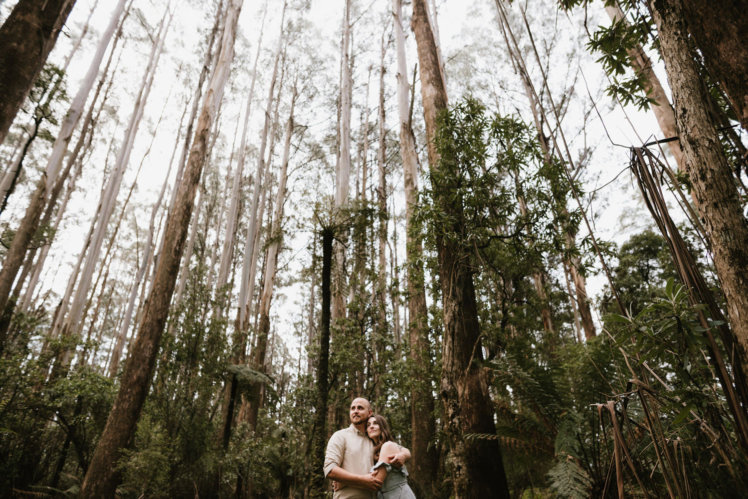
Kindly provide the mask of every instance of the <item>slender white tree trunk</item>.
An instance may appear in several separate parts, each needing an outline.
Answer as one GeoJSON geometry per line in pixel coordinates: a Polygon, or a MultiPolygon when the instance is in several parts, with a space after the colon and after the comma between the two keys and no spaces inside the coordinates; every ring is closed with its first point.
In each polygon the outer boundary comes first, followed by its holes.
{"type": "MultiPolygon", "coordinates": [[[[121,51],[111,75],[109,73],[118,43],[122,38],[122,25],[126,16],[125,14],[120,23],[120,27],[115,38],[105,67],[101,75],[87,112],[77,141],[67,160],[67,164],[64,171],[60,174],[50,196],[42,222],[42,226],[49,224],[52,217],[59,194],[74,165],[75,169],[58,208],[52,227],[52,233],[56,233],[66,209],[70,197],[75,190],[77,181],[80,176],[84,163],[83,159],[86,155],[86,151],[90,151],[91,144],[94,133],[93,124],[98,123],[100,115],[105,106],[121,60],[121,51]],[[107,84],[100,104],[98,104],[100,94],[105,84],[107,84]]],[[[33,270],[22,299],[19,305],[20,310],[27,310],[31,303],[52,244],[52,240],[47,240],[42,247],[40,253],[35,262],[33,270]]]]}
{"type": "MultiPolygon", "coordinates": [[[[335,192],[334,205],[337,211],[348,205],[350,183],[351,157],[350,149],[351,133],[352,85],[351,43],[352,31],[350,18],[351,0],[345,0],[341,51],[341,58],[339,130],[339,147],[336,168],[335,192]]],[[[346,301],[345,290],[345,246],[336,240],[334,244],[334,256],[332,316],[332,323],[345,316],[346,301]]]]}
{"type": "Polygon", "coordinates": [[[81,488],[81,498],[114,497],[117,482],[116,465],[121,451],[131,440],[147,394],[177,275],[194,201],[194,197],[207,155],[208,135],[227,81],[233,59],[237,24],[243,0],[232,0],[225,17],[226,23],[217,64],[205,96],[188,162],[177,192],[176,201],[165,226],[164,250],[159,259],[154,282],[146,304],[138,335],[123,374],[121,385],[103,432],[95,450],[81,488]]]}
{"type": "Polygon", "coordinates": [[[236,229],[241,198],[241,190],[248,138],[250,119],[257,73],[257,67],[261,52],[267,8],[265,8],[255,56],[249,93],[247,97],[244,122],[242,132],[236,170],[234,174],[231,191],[231,201],[229,207],[218,275],[216,283],[216,292],[220,292],[227,284],[233,258],[236,235],[236,229]]]}
{"type": "Polygon", "coordinates": [[[265,153],[272,120],[271,110],[277,81],[278,71],[283,43],[283,26],[285,21],[286,1],[284,2],[278,42],[275,54],[273,70],[268,91],[264,125],[261,134],[261,140],[257,168],[253,180],[253,191],[250,209],[248,214],[249,220],[240,287],[238,306],[238,317],[237,326],[242,331],[246,331],[248,326],[248,305],[252,298],[250,290],[254,283],[254,277],[251,269],[255,261],[255,251],[256,241],[259,229],[258,218],[262,212],[259,208],[260,200],[260,194],[264,191],[263,187],[266,167],[265,153]]]}
{"type": "Polygon", "coordinates": [[[110,40],[116,29],[125,6],[126,0],[120,0],[116,7],[109,24],[103,35],[83,82],[71,105],[65,117],[51,154],[43,177],[40,181],[32,197],[20,226],[6,255],[0,275],[0,311],[5,309],[13,282],[22,263],[29,244],[42,212],[47,203],[47,197],[54,187],[61,162],[74,129],[77,124],[89,93],[98,73],[100,64],[110,40]]]}
{"type": "Polygon", "coordinates": [[[162,23],[151,53],[150,58],[126,133],[125,138],[121,144],[113,170],[101,199],[99,212],[96,222],[96,226],[91,243],[86,254],[86,258],[77,288],[63,330],[71,333],[77,330],[81,319],[93,275],[106,234],[108,224],[114,209],[118,192],[129,161],[133,146],[150,92],[160,57],[163,51],[164,44],[173,16],[168,5],[162,23]]]}
{"type": "MultiPolygon", "coordinates": [[[[181,304],[183,296],[189,276],[189,268],[192,257],[204,201],[207,194],[206,180],[204,180],[198,192],[198,200],[195,208],[185,249],[181,262],[173,303],[176,304],[181,304]]],[[[222,106],[222,102],[218,108],[213,130],[210,136],[207,157],[211,158],[214,149],[215,143],[220,133],[220,115],[222,106]]],[[[169,332],[172,333],[175,326],[175,322],[171,322],[169,328],[169,332]]]]}
{"type": "MultiPolygon", "coordinates": [[[[629,60],[635,72],[642,75],[646,78],[646,89],[649,97],[653,98],[657,103],[650,104],[650,108],[654,114],[659,126],[666,138],[678,137],[674,110],[659,79],[654,71],[652,62],[641,46],[638,45],[628,50],[629,60]]],[[[686,166],[684,154],[678,141],[671,141],[667,144],[676,162],[679,171],[686,172],[686,166]]],[[[605,6],[606,12],[613,22],[627,22],[625,16],[617,4],[605,6]]]]}
{"type": "MultiPolygon", "coordinates": [[[[254,241],[253,252],[249,274],[246,309],[248,322],[253,318],[256,325],[259,318],[253,299],[255,292],[257,266],[259,262],[261,247],[260,243],[263,224],[261,222],[254,232],[254,241]]],[[[279,90],[275,102],[273,114],[271,130],[273,130],[279,122],[279,109],[282,91],[285,78],[285,47],[281,59],[281,71],[279,85],[279,90]]],[[[265,169],[269,171],[271,167],[274,156],[276,144],[276,134],[271,131],[270,145],[269,146],[265,169]]],[[[270,188],[265,187],[273,181],[265,180],[265,185],[261,190],[261,195],[258,210],[260,214],[266,213],[266,205],[270,188]]],[[[267,205],[267,216],[269,219],[272,215],[272,205],[267,205]]],[[[270,222],[263,226],[270,227],[270,222]]],[[[261,286],[264,281],[260,279],[261,286]]]]}
{"type": "Polygon", "coordinates": [[[79,89],[62,121],[60,130],[47,163],[46,172],[47,191],[51,192],[57,177],[59,169],[75,129],[80,120],[85,103],[96,80],[102,60],[124,12],[128,0],[119,0],[115,7],[110,19],[109,23],[100,40],[97,49],[79,89]]]}
{"type": "MultiPolygon", "coordinates": [[[[273,218],[270,228],[270,243],[268,247],[265,262],[264,283],[259,306],[259,325],[257,339],[257,344],[252,353],[252,364],[255,369],[264,371],[267,359],[268,337],[270,330],[270,308],[275,285],[278,255],[282,247],[283,237],[282,231],[283,211],[286,198],[286,190],[291,141],[294,127],[294,111],[297,93],[294,87],[289,118],[286,125],[284,149],[273,214],[273,218]]],[[[252,387],[255,395],[250,397],[252,401],[247,411],[247,419],[251,428],[256,429],[258,411],[261,404],[261,386],[252,387]]]]}
{"type": "Polygon", "coordinates": [[[169,180],[171,170],[173,166],[177,145],[180,141],[180,136],[182,128],[182,122],[180,121],[178,136],[175,141],[175,146],[163,184],[157,200],[152,209],[147,236],[142,255],[140,264],[131,287],[125,312],[118,329],[115,345],[111,355],[111,359],[108,371],[108,377],[113,378],[116,376],[119,365],[119,363],[130,326],[140,285],[152,262],[154,253],[153,239],[156,232],[156,217],[160,210],[169,180]]]}

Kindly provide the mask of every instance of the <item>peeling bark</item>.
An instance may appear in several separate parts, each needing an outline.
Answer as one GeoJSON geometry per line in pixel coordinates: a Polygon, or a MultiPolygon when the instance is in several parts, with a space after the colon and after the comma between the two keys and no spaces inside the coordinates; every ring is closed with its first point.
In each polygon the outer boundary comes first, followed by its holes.
{"type": "Polygon", "coordinates": [[[726,298],[727,310],[733,331],[737,339],[744,370],[748,368],[748,263],[748,222],[743,214],[739,196],[725,156],[722,150],[716,125],[709,111],[708,98],[705,87],[699,76],[697,65],[690,50],[682,0],[666,2],[662,0],[650,0],[648,3],[658,29],[661,49],[672,91],[677,124],[681,141],[689,167],[689,174],[698,213],[702,217],[710,244],[716,271],[726,298]]]}

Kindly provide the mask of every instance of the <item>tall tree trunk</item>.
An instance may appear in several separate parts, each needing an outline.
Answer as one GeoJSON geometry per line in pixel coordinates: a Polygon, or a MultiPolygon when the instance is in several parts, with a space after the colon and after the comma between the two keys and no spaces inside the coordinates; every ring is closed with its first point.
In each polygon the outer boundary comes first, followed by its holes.
{"type": "MultiPolygon", "coordinates": [[[[108,229],[110,218],[113,213],[123,177],[128,165],[133,146],[150,92],[160,57],[173,15],[167,7],[155,42],[152,49],[149,62],[147,66],[124,139],[120,146],[114,166],[101,197],[97,216],[94,220],[95,228],[90,244],[86,251],[86,256],[80,276],[72,275],[71,279],[79,281],[65,320],[57,323],[60,329],[53,327],[52,336],[60,335],[64,337],[77,333],[80,327],[93,276],[108,229]]],[[[63,358],[63,369],[68,359],[63,358]]]]}
{"type": "MultiPolygon", "coordinates": [[[[658,29],[661,50],[673,95],[677,126],[689,168],[689,174],[698,212],[703,219],[713,256],[716,271],[726,298],[729,318],[738,343],[744,370],[748,369],[748,220],[744,217],[739,197],[725,156],[722,150],[716,125],[709,111],[706,89],[698,74],[698,69],[689,45],[685,14],[682,0],[667,2],[660,0],[650,0],[648,3],[658,29]]],[[[729,357],[734,359],[733,352],[728,352],[729,357]]]]}
{"type": "MultiPolygon", "coordinates": [[[[454,185],[433,184],[434,202],[442,212],[450,215],[456,221],[446,229],[455,233],[456,238],[437,234],[436,240],[442,297],[444,329],[440,394],[444,407],[444,425],[450,448],[448,462],[454,497],[510,497],[498,441],[493,440],[466,440],[465,435],[471,433],[495,434],[494,416],[486,378],[479,365],[482,355],[476,298],[467,250],[458,239],[464,236],[464,226],[460,222],[463,215],[462,199],[455,195],[454,185]]],[[[421,88],[428,143],[427,147],[430,168],[435,174],[446,168],[434,141],[437,130],[437,116],[447,110],[447,97],[433,34],[429,21],[425,0],[413,0],[412,28],[415,34],[420,65],[421,88]]]]}
{"type": "MultiPolygon", "coordinates": [[[[494,416],[486,378],[479,365],[482,355],[480,344],[480,326],[472,275],[467,263],[469,250],[453,237],[436,234],[439,274],[441,284],[444,327],[442,359],[441,396],[444,407],[445,428],[450,447],[449,468],[455,497],[510,497],[498,442],[493,440],[466,440],[465,435],[469,433],[495,434],[494,416]]],[[[447,95],[439,64],[439,59],[424,0],[414,0],[411,25],[416,37],[421,78],[421,90],[428,148],[429,166],[435,174],[445,168],[434,141],[437,130],[437,116],[447,110],[447,95]]],[[[449,214],[456,221],[445,229],[464,237],[462,219],[462,200],[455,196],[452,185],[433,184],[435,203],[442,212],[449,214]]]]}
{"type": "Polygon", "coordinates": [[[411,466],[411,473],[418,488],[426,495],[435,493],[433,477],[437,475],[438,454],[433,443],[436,431],[434,415],[434,402],[430,380],[431,355],[428,337],[427,311],[424,276],[422,240],[414,219],[418,198],[418,159],[415,140],[411,125],[409,96],[410,92],[405,47],[405,38],[402,25],[402,0],[393,0],[394,23],[397,55],[397,82],[400,149],[404,173],[404,186],[406,201],[406,243],[408,314],[408,337],[414,384],[411,393],[411,424],[413,461],[411,466]]]}
{"type": "MultiPolygon", "coordinates": [[[[109,72],[118,43],[122,38],[122,25],[124,21],[124,16],[119,29],[112,45],[112,49],[98,83],[82,125],[80,134],[76,143],[68,157],[66,167],[58,176],[51,193],[40,226],[48,226],[55,215],[51,232],[55,234],[61,222],[71,195],[75,190],[77,181],[84,165],[84,158],[91,150],[91,145],[94,134],[94,129],[100,115],[106,104],[121,58],[121,52],[110,77],[109,72]],[[60,205],[56,208],[57,200],[62,189],[69,176],[74,165],[75,167],[60,205]],[[98,104],[100,94],[105,82],[107,85],[100,104],[98,104]]],[[[39,255],[35,263],[34,268],[19,306],[22,311],[28,309],[52,244],[52,240],[47,240],[42,247],[39,255]]]]}
{"type": "MultiPolygon", "coordinates": [[[[341,45],[341,64],[339,106],[339,147],[336,165],[335,194],[334,203],[336,210],[343,209],[348,203],[350,183],[351,159],[350,145],[351,141],[352,78],[352,65],[350,56],[351,46],[351,23],[350,18],[351,0],[343,0],[345,3],[344,7],[343,26],[341,45]]],[[[346,302],[345,259],[345,245],[337,240],[334,244],[335,252],[332,316],[333,323],[345,317],[346,302]]]]}
{"type": "MultiPolygon", "coordinates": [[[[249,331],[249,306],[254,290],[255,270],[259,252],[257,246],[263,208],[265,189],[263,189],[266,166],[265,156],[272,120],[271,112],[281,56],[286,7],[285,0],[279,28],[279,39],[275,50],[273,70],[268,91],[263,128],[261,132],[260,149],[253,184],[252,198],[249,213],[249,218],[238,300],[237,311],[232,338],[232,349],[230,363],[239,365],[245,363],[249,331]]],[[[224,452],[228,449],[236,408],[240,400],[238,389],[238,377],[234,374],[225,391],[225,409],[223,413],[222,444],[224,452]]],[[[243,486],[241,475],[237,477],[236,495],[241,497],[243,486]]]]}
{"type": "MultiPolygon", "coordinates": [[[[268,336],[270,329],[270,312],[271,302],[274,291],[278,255],[282,246],[283,238],[282,228],[283,216],[283,209],[286,197],[286,189],[291,142],[294,125],[294,111],[297,95],[296,87],[294,88],[291,103],[291,108],[287,124],[283,155],[276,196],[273,219],[268,239],[270,243],[268,247],[265,265],[265,279],[259,309],[259,327],[257,335],[257,344],[252,353],[251,365],[256,371],[264,372],[265,368],[268,336]]],[[[261,384],[254,384],[251,389],[247,420],[251,429],[256,429],[259,409],[261,405],[261,384]]]]}
{"type": "Polygon", "coordinates": [[[261,137],[257,168],[254,178],[252,199],[249,214],[249,222],[240,287],[237,326],[242,332],[246,332],[249,325],[249,304],[252,299],[254,280],[254,275],[252,268],[256,253],[255,248],[260,224],[258,223],[262,213],[260,206],[260,196],[263,190],[266,162],[265,158],[268,138],[270,132],[272,121],[271,111],[281,55],[283,40],[283,25],[285,21],[286,3],[285,0],[281,19],[279,39],[275,54],[273,72],[271,77],[265,113],[265,119],[261,137]]]}
{"type": "Polygon", "coordinates": [[[324,484],[324,478],[321,472],[324,463],[327,415],[329,406],[328,402],[329,388],[329,361],[331,310],[331,282],[333,243],[335,233],[333,227],[322,227],[322,253],[321,312],[319,343],[319,356],[317,362],[317,393],[315,411],[315,430],[312,443],[312,498],[325,497],[324,484]]]}
{"type": "MultiPolygon", "coordinates": [[[[573,301],[575,324],[580,321],[587,339],[597,336],[587,293],[585,276],[581,272],[582,267],[580,258],[576,253],[576,232],[574,228],[568,221],[570,217],[566,207],[566,193],[562,199],[557,199],[559,213],[555,214],[557,219],[563,221],[562,228],[567,252],[570,256],[565,256],[565,265],[569,270],[574,286],[575,298],[570,297],[573,301]]],[[[510,42],[507,32],[509,26],[505,25],[506,19],[501,14],[501,9],[497,1],[497,8],[499,12],[499,22],[511,61],[522,82],[532,113],[539,143],[543,153],[544,161],[548,164],[552,164],[554,156],[544,129],[546,123],[544,110],[540,101],[533,90],[532,82],[522,62],[522,57],[517,47],[510,42]]],[[[567,192],[562,189],[553,189],[558,192],[567,192]]],[[[536,278],[536,288],[540,284],[536,278]]],[[[554,179],[549,180],[553,183],[558,181],[554,179]]],[[[562,157],[557,161],[565,161],[562,157]]]]}
{"type": "Polygon", "coordinates": [[[149,387],[161,337],[166,320],[192,211],[195,194],[206,158],[209,134],[229,73],[234,54],[234,44],[238,19],[243,0],[231,0],[225,17],[226,22],[216,69],[211,78],[203,103],[186,169],[180,183],[173,211],[169,215],[166,225],[163,251],[158,261],[155,278],[145,308],[138,335],[123,373],[120,388],[109,416],[104,430],[95,450],[81,489],[81,498],[113,497],[118,480],[116,466],[121,450],[130,444],[149,387]]]}
{"type": "MultiPolygon", "coordinates": [[[[368,72],[360,118],[358,148],[358,157],[355,184],[355,193],[354,204],[357,208],[355,217],[360,221],[353,224],[351,235],[352,257],[353,263],[347,290],[348,298],[345,302],[356,304],[348,310],[349,323],[354,325],[350,330],[351,338],[356,344],[364,345],[366,341],[364,323],[367,303],[371,300],[366,286],[368,278],[367,274],[368,224],[360,223],[362,214],[357,207],[368,207],[367,193],[368,187],[368,160],[370,128],[369,123],[369,95],[371,79],[371,66],[368,72]]],[[[373,395],[378,396],[381,389],[379,382],[380,377],[378,370],[369,371],[367,376],[367,364],[371,363],[373,357],[383,350],[383,341],[374,341],[373,352],[366,352],[366,354],[348,359],[350,378],[348,389],[351,398],[365,392],[365,388],[372,385],[376,387],[373,395]]]]}
{"type": "MultiPolygon", "coordinates": [[[[389,219],[387,207],[388,189],[386,171],[386,143],[387,135],[386,131],[385,96],[385,59],[388,44],[385,43],[386,32],[381,37],[379,83],[377,168],[379,185],[376,190],[376,199],[378,211],[378,242],[377,251],[378,259],[376,289],[377,325],[378,335],[375,352],[380,365],[384,365],[380,362],[384,354],[385,339],[388,335],[389,327],[387,320],[387,261],[386,257],[389,219]]],[[[377,391],[377,399],[381,399],[384,387],[381,381],[375,384],[377,391]]],[[[395,352],[400,353],[401,347],[400,343],[395,343],[395,352]]]]}
{"type": "Polygon", "coordinates": [[[20,0],[0,28],[0,47],[4,47],[0,54],[0,93],[3,97],[0,101],[0,144],[2,144],[13,121],[56,42],[61,29],[74,5],[76,0],[49,0],[42,2],[35,0],[20,0]]]}
{"type": "MultiPolygon", "coordinates": [[[[47,203],[47,198],[53,190],[57,180],[57,174],[71,136],[78,122],[90,90],[93,85],[106,49],[119,23],[125,1],[120,0],[107,28],[100,41],[95,55],[80,87],[63,121],[45,172],[33,193],[24,217],[15,234],[0,271],[0,310],[4,310],[11,287],[33,236],[37,228],[43,210],[47,203]]],[[[29,4],[35,2],[21,1],[13,12],[20,10],[24,17],[16,21],[22,24],[30,21],[29,4]]],[[[3,129],[2,117],[0,116],[0,143],[7,128],[3,129]]],[[[74,1],[67,0],[65,18],[74,1]]],[[[4,84],[0,81],[0,95],[12,95],[4,92],[4,84]]],[[[45,3],[50,7],[62,3],[58,0],[45,3]]],[[[3,65],[2,57],[14,50],[4,51],[0,58],[0,69],[3,65]]],[[[11,40],[4,41],[0,34],[0,46],[6,46],[11,40]]],[[[4,112],[2,108],[12,99],[0,103],[0,114],[4,112]]],[[[28,61],[16,65],[25,68],[30,67],[28,61]]],[[[13,71],[0,71],[5,77],[13,71]]],[[[10,20],[10,17],[0,30],[3,31],[10,20]]]]}
{"type": "Polygon", "coordinates": [[[249,93],[248,93],[241,139],[238,153],[237,166],[234,174],[231,192],[231,199],[227,217],[226,229],[221,253],[221,257],[216,285],[216,292],[220,292],[228,282],[229,275],[233,258],[236,235],[236,228],[241,202],[241,189],[246,153],[251,112],[257,73],[257,66],[261,53],[262,41],[264,30],[265,17],[268,9],[265,8],[258,41],[249,93]]]}
{"type": "Polygon", "coordinates": [[[748,34],[748,19],[745,2],[738,0],[682,0],[683,20],[702,56],[707,69],[720,84],[728,98],[743,128],[748,130],[748,46],[745,41],[748,34]]]}
{"type": "MultiPolygon", "coordinates": [[[[247,301],[246,308],[248,325],[251,321],[255,326],[254,330],[256,333],[259,320],[258,307],[259,309],[260,292],[255,300],[255,287],[258,283],[261,290],[264,282],[264,275],[263,273],[257,283],[257,269],[260,261],[262,245],[261,240],[263,232],[261,227],[270,227],[272,216],[272,203],[268,202],[268,197],[272,191],[269,185],[272,181],[272,177],[263,181],[260,194],[257,223],[253,230],[254,235],[252,256],[250,264],[247,292],[247,301]],[[268,219],[267,223],[263,224],[263,215],[268,219]]],[[[276,127],[280,124],[279,113],[281,100],[286,74],[286,45],[284,45],[281,55],[280,68],[280,78],[278,82],[278,92],[276,96],[270,127],[270,139],[265,164],[265,171],[270,171],[275,155],[275,148],[277,144],[277,138],[276,127]]],[[[264,272],[264,261],[261,267],[264,272]]]]}
{"type": "MultiPolygon", "coordinates": [[[[651,60],[640,45],[636,45],[628,50],[629,61],[635,73],[644,77],[646,81],[646,90],[649,97],[656,101],[649,105],[665,138],[677,137],[677,133],[674,110],[661,83],[654,70],[651,60]]],[[[686,172],[685,160],[682,149],[678,141],[672,141],[668,143],[669,149],[675,160],[679,171],[686,172]]],[[[605,6],[605,10],[614,23],[622,22],[627,23],[625,16],[617,4],[616,4],[605,6]]]]}
{"type": "Polygon", "coordinates": [[[175,141],[175,145],[166,175],[158,198],[152,209],[148,230],[141,260],[131,287],[126,309],[117,333],[116,342],[112,353],[108,371],[108,376],[113,379],[117,374],[119,363],[130,326],[134,311],[140,285],[152,263],[154,254],[154,249],[153,238],[156,233],[156,217],[159,212],[169,180],[170,173],[173,165],[177,145],[180,141],[180,135],[182,127],[181,120],[178,135],[175,141]]]}

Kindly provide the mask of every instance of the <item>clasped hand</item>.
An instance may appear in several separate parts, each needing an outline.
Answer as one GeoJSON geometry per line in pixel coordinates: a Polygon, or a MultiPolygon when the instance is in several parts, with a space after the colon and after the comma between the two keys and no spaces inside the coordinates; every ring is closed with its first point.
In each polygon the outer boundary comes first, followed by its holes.
{"type": "MultiPolygon", "coordinates": [[[[372,491],[377,491],[382,487],[383,481],[376,476],[376,472],[373,472],[368,475],[361,475],[362,480],[359,484],[361,488],[372,491]]],[[[337,491],[343,486],[340,482],[333,480],[332,485],[333,491],[337,491]]]]}
{"type": "Polygon", "coordinates": [[[385,458],[387,463],[398,468],[402,468],[405,463],[406,458],[403,452],[399,452],[385,458]]]}

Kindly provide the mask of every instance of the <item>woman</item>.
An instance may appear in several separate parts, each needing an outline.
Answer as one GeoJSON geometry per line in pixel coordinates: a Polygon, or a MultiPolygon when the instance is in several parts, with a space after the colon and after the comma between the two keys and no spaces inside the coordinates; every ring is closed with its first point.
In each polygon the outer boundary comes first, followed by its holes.
{"type": "Polygon", "coordinates": [[[367,422],[367,434],[374,444],[374,459],[376,463],[371,472],[384,482],[377,495],[377,499],[416,499],[414,494],[407,482],[408,473],[405,467],[399,468],[389,465],[389,459],[403,448],[393,441],[387,421],[380,415],[376,414],[370,417],[367,422]]]}

